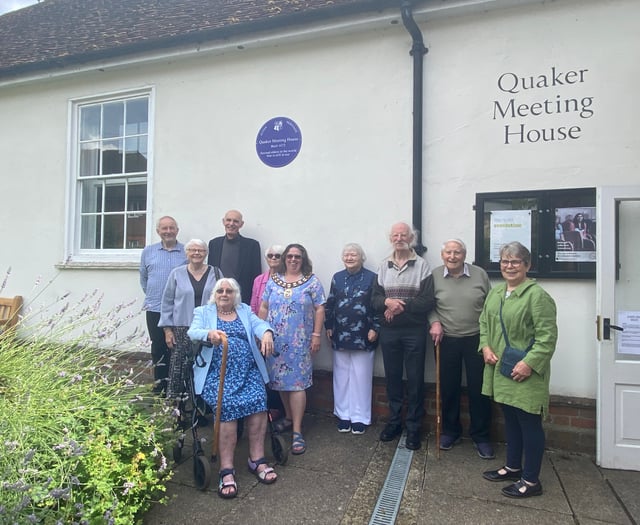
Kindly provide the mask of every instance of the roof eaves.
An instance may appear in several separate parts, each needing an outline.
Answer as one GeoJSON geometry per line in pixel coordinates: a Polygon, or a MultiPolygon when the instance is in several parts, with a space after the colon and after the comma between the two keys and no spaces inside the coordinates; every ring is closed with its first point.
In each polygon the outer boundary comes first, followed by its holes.
{"type": "Polygon", "coordinates": [[[380,12],[387,9],[400,6],[400,0],[372,0],[371,2],[336,6],[331,6],[319,9],[263,18],[257,20],[239,23],[232,22],[225,26],[174,35],[157,39],[148,39],[113,47],[66,55],[40,61],[18,64],[0,69],[0,79],[8,79],[30,74],[51,72],[73,66],[84,65],[99,61],[121,58],[153,51],[159,51],[183,46],[221,41],[244,35],[278,30],[287,27],[308,25],[313,23],[370,12],[380,12]]]}

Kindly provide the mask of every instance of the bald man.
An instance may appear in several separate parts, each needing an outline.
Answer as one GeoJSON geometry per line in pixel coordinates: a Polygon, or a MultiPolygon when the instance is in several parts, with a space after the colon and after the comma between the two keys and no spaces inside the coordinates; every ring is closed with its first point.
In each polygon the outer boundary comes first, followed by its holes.
{"type": "Polygon", "coordinates": [[[225,230],[225,235],[211,240],[208,245],[209,251],[208,264],[219,267],[225,277],[230,277],[237,280],[241,288],[242,301],[246,304],[250,303],[253,281],[262,271],[262,261],[259,241],[241,236],[240,231],[244,224],[242,213],[237,210],[228,210],[221,220],[225,230]]]}

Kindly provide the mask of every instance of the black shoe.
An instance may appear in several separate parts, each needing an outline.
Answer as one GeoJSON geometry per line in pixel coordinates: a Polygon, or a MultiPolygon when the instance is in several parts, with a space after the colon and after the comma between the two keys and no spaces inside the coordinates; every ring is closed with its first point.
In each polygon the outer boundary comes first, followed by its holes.
{"type": "Polygon", "coordinates": [[[504,481],[519,481],[521,477],[522,471],[520,470],[513,471],[509,470],[505,467],[500,467],[502,468],[496,470],[490,471],[486,471],[482,474],[483,478],[489,481],[495,482],[504,481]],[[500,473],[503,471],[505,473],[500,473]]]}
{"type": "Polygon", "coordinates": [[[534,485],[529,485],[523,480],[519,480],[519,481],[502,489],[502,494],[508,497],[515,498],[525,498],[534,496],[538,496],[542,495],[542,486],[540,482],[534,485]]]}
{"type": "Polygon", "coordinates": [[[398,424],[390,424],[392,423],[386,425],[384,429],[381,433],[379,437],[380,441],[386,442],[390,441],[394,439],[402,434],[402,426],[398,424]]]}
{"type": "Polygon", "coordinates": [[[421,448],[420,432],[416,431],[411,431],[407,433],[405,445],[407,449],[412,450],[417,450],[421,448]]]}

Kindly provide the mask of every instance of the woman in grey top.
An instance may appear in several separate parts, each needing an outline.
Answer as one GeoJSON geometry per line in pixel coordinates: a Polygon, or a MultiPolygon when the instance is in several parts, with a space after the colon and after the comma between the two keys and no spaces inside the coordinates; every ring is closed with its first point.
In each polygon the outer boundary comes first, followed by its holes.
{"type": "Polygon", "coordinates": [[[193,319],[193,312],[196,306],[207,304],[215,283],[222,275],[218,268],[210,266],[205,263],[208,251],[206,243],[199,239],[192,239],[184,246],[188,264],[176,268],[171,271],[162,298],[160,320],[158,324],[164,331],[166,343],[171,352],[167,390],[167,398],[175,398],[185,392],[184,382],[188,373],[187,364],[187,357],[191,347],[191,341],[187,335],[187,331],[193,319]]]}

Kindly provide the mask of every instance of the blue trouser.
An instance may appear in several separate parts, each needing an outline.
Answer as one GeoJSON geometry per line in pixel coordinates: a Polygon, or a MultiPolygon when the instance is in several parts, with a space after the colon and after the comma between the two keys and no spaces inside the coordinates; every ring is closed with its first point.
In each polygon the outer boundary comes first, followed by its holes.
{"type": "Polygon", "coordinates": [[[427,326],[425,322],[423,326],[382,327],[380,336],[386,380],[386,386],[389,408],[391,413],[389,423],[400,425],[402,421],[401,416],[403,401],[403,371],[406,370],[408,407],[406,417],[406,427],[408,432],[416,432],[420,430],[421,422],[424,415],[424,376],[427,330],[427,326]]]}
{"type": "Polygon", "coordinates": [[[545,436],[542,424],[542,418],[540,414],[532,414],[512,406],[502,404],[505,423],[505,430],[507,446],[506,466],[512,469],[521,469],[524,455],[524,464],[521,478],[532,483],[538,483],[545,447],[545,436]]]}
{"type": "Polygon", "coordinates": [[[479,335],[463,337],[455,337],[445,336],[440,343],[440,376],[442,411],[443,434],[458,439],[462,434],[462,426],[460,422],[460,409],[462,372],[463,362],[465,367],[468,396],[470,419],[469,433],[475,443],[485,443],[490,441],[491,413],[491,399],[481,393],[483,379],[484,361],[482,355],[478,353],[479,335]]]}

